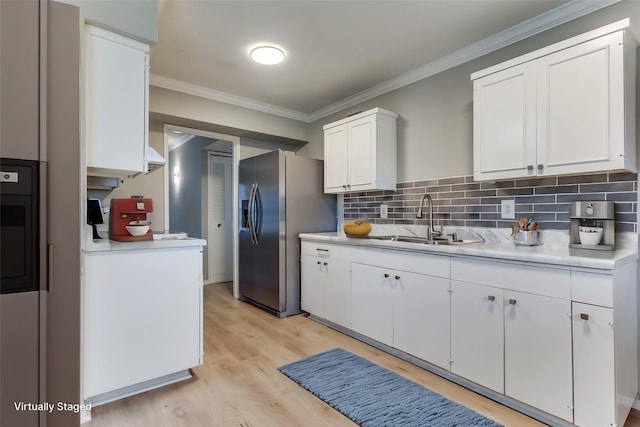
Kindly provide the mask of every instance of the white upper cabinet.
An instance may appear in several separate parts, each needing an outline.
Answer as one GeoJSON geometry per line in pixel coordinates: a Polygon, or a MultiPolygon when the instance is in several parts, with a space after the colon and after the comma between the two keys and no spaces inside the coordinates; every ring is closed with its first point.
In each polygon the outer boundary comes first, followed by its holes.
{"type": "Polygon", "coordinates": [[[635,121],[634,117],[635,89],[635,48],[624,28],[628,26],[628,19],[556,44],[524,56],[473,74],[474,100],[474,180],[492,180],[517,177],[568,174],[610,170],[635,170],[635,121]]]}
{"type": "Polygon", "coordinates": [[[325,193],[341,193],[353,191],[396,189],[396,126],[397,114],[380,108],[376,108],[324,126],[324,143],[325,193]]]}
{"type": "Polygon", "coordinates": [[[86,163],[89,173],[93,175],[125,176],[147,171],[145,154],[148,143],[148,88],[149,46],[94,26],[86,25],[85,30],[85,93],[86,163]]]}

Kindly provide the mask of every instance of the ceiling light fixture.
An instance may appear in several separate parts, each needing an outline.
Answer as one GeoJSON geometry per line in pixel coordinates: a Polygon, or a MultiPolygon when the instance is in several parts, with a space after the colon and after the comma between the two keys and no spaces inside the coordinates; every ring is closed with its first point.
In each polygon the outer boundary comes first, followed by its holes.
{"type": "Polygon", "coordinates": [[[274,65],[282,62],[285,58],[285,54],[284,50],[274,46],[267,45],[263,45],[255,48],[251,50],[250,55],[253,60],[261,64],[270,65],[274,65]]]}

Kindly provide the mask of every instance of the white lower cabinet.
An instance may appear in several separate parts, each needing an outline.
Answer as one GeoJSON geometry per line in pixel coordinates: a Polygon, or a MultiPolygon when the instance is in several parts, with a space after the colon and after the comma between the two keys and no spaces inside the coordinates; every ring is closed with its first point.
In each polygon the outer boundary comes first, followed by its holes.
{"type": "Polygon", "coordinates": [[[395,271],[394,276],[396,293],[393,300],[394,347],[448,370],[450,355],[450,324],[448,320],[450,316],[450,280],[448,279],[403,271],[395,271]]]}
{"type": "Polygon", "coordinates": [[[351,328],[351,307],[350,262],[345,260],[309,255],[302,255],[301,262],[302,285],[301,290],[301,308],[308,312],[347,328],[351,328]]]}
{"type": "Polygon", "coordinates": [[[449,318],[449,279],[382,267],[353,263],[352,268],[352,289],[353,293],[352,306],[353,329],[357,332],[448,370],[450,353],[449,348],[450,337],[449,318]]]}
{"type": "Polygon", "coordinates": [[[368,265],[352,263],[352,327],[354,331],[387,345],[393,346],[393,295],[391,286],[393,270],[368,265]]]}
{"type": "Polygon", "coordinates": [[[516,291],[504,290],[505,394],[544,411],[571,422],[573,421],[571,322],[571,301],[516,291]]]}
{"type": "Polygon", "coordinates": [[[84,398],[88,399],[135,385],[201,365],[202,354],[202,247],[193,248],[92,252],[86,252],[84,259],[85,282],[84,289],[84,389],[84,398]]]}
{"type": "Polygon", "coordinates": [[[610,426],[615,425],[616,415],[616,402],[613,317],[614,309],[573,302],[573,351],[575,424],[582,427],[597,426],[610,426]]]}
{"type": "Polygon", "coordinates": [[[635,262],[625,263],[611,270],[545,265],[524,262],[502,261],[469,256],[447,256],[340,245],[342,263],[332,267],[334,253],[321,247],[305,251],[311,243],[303,241],[303,308],[342,326],[350,319],[349,326],[354,332],[451,372],[456,375],[539,411],[540,419],[546,422],[561,419],[580,427],[623,426],[637,392],[637,318],[636,295],[637,271],[635,262]]]}
{"type": "Polygon", "coordinates": [[[503,290],[495,287],[473,284],[451,280],[451,372],[500,393],[504,393],[504,331],[503,308],[503,290]]]}

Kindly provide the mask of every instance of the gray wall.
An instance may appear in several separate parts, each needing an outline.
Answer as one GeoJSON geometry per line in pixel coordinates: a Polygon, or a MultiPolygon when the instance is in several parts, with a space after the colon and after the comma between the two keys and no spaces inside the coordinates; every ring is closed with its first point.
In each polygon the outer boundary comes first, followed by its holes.
{"type": "Polygon", "coordinates": [[[343,118],[350,113],[375,107],[381,107],[398,113],[400,117],[398,123],[398,181],[401,182],[468,175],[472,174],[472,84],[469,74],[487,67],[630,16],[633,21],[640,23],[640,2],[632,0],[622,2],[515,44],[368,101],[310,124],[309,129],[309,143],[300,149],[298,153],[317,158],[323,158],[323,125],[343,118]]]}
{"type": "Polygon", "coordinates": [[[197,136],[169,153],[169,159],[167,167],[169,167],[169,230],[186,232],[189,236],[201,238],[201,192],[203,175],[206,176],[206,170],[203,171],[202,164],[203,148],[215,141],[208,138],[197,136]],[[178,167],[180,171],[179,183],[174,183],[173,179],[174,167],[178,167]]]}

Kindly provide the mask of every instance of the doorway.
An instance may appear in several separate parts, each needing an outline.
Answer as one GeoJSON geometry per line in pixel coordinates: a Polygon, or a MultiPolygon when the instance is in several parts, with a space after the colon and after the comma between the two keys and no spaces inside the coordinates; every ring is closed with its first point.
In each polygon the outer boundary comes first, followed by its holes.
{"type": "MultiPolygon", "coordinates": [[[[175,224],[185,224],[180,228],[189,227],[188,235],[208,240],[203,252],[204,284],[233,280],[234,297],[238,298],[237,281],[237,210],[232,207],[237,205],[237,174],[240,137],[173,125],[164,124],[165,153],[168,160],[168,167],[163,168],[165,176],[165,219],[170,228],[175,224]],[[195,210],[198,218],[193,217],[195,210]],[[192,152],[188,156],[187,149],[192,152]],[[192,198],[188,199],[190,193],[192,198]]],[[[186,231],[175,229],[171,231],[186,231]]]]}
{"type": "Polygon", "coordinates": [[[232,255],[233,249],[232,242],[233,229],[232,210],[232,157],[221,152],[209,150],[206,154],[207,185],[203,185],[203,216],[203,231],[202,236],[206,236],[208,244],[207,249],[207,283],[213,283],[233,281],[233,259],[232,255]]]}

